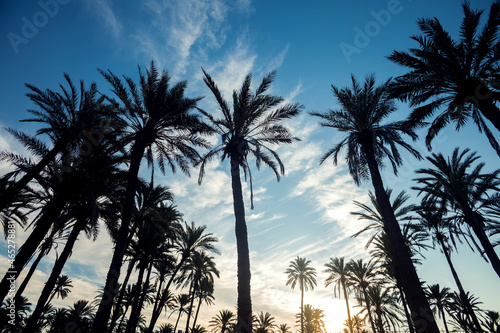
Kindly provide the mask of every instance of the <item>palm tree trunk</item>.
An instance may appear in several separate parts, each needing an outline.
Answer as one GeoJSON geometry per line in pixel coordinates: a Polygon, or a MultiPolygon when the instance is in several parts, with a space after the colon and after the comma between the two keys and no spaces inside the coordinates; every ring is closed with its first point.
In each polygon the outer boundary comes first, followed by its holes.
{"type": "Polygon", "coordinates": [[[416,328],[419,333],[439,333],[438,327],[432,313],[414,266],[412,262],[409,250],[402,235],[400,227],[394,215],[390,201],[385,190],[373,149],[372,143],[369,141],[361,145],[368,163],[372,182],[374,188],[377,201],[380,207],[384,222],[384,230],[387,234],[390,241],[390,251],[394,256],[393,260],[395,265],[399,271],[400,282],[407,297],[408,304],[411,312],[413,322],[416,328]]]}
{"type": "Polygon", "coordinates": [[[449,333],[449,329],[448,328],[445,317],[445,312],[442,306],[441,305],[440,310],[442,318],[446,333],[449,333]]]}
{"type": "Polygon", "coordinates": [[[152,262],[152,259],[149,263],[147,270],[146,278],[144,284],[144,286],[139,294],[140,295],[139,300],[136,305],[136,308],[131,311],[133,311],[129,321],[131,329],[130,333],[131,332],[135,332],[136,327],[138,323],[143,306],[145,298],[147,294],[149,287],[149,281],[152,269],[153,260],[152,262]]]}
{"type": "Polygon", "coordinates": [[[478,320],[471,306],[464,289],[452,262],[450,256],[442,238],[438,239],[440,244],[445,255],[447,261],[458,289],[459,289],[459,294],[462,301],[467,308],[473,323],[476,328],[477,332],[483,332],[478,320]]]}
{"type": "Polygon", "coordinates": [[[153,311],[149,326],[147,331],[148,333],[152,333],[155,325],[161,313],[164,304],[165,304],[168,293],[169,288],[175,277],[177,273],[186,260],[186,256],[182,256],[181,260],[180,261],[171,276],[165,288],[161,299],[156,309],[153,309],[153,311]]]}
{"type": "Polygon", "coordinates": [[[190,293],[191,297],[190,305],[188,311],[186,325],[185,333],[189,333],[189,324],[192,313],[192,308],[193,308],[196,290],[198,283],[198,279],[195,275],[192,285],[192,289],[190,293]]]}
{"type": "Polygon", "coordinates": [[[200,293],[199,302],[200,303],[198,303],[196,312],[192,327],[193,329],[196,325],[197,320],[199,313],[199,311],[201,307],[202,301],[202,297],[200,293]]]}
{"type": "Polygon", "coordinates": [[[397,287],[399,291],[405,314],[407,320],[408,326],[410,333],[415,333],[412,320],[410,314],[408,310],[408,306],[406,301],[406,297],[404,294],[402,287],[398,284],[397,287]]]}
{"type": "Polygon", "coordinates": [[[23,333],[28,333],[35,332],[38,321],[57,281],[67,260],[70,256],[75,243],[81,230],[85,227],[87,220],[84,216],[77,220],[68,238],[63,250],[55,263],[50,276],[45,285],[38,300],[37,304],[27,324],[23,330],[23,333]]]}
{"type": "Polygon", "coordinates": [[[482,217],[475,213],[468,207],[464,213],[467,220],[467,224],[470,225],[481,244],[492,266],[499,277],[500,277],[500,260],[493,247],[488,237],[484,231],[484,224],[482,220],[482,217]]]}
{"type": "Polygon", "coordinates": [[[155,299],[155,301],[153,305],[153,312],[155,308],[156,309],[160,300],[161,296],[162,288],[161,290],[164,281],[164,277],[159,280],[157,288],[157,293],[155,299]]]}
{"type": "Polygon", "coordinates": [[[11,282],[8,279],[14,278],[15,280],[19,276],[23,269],[32,257],[55,221],[64,207],[67,201],[67,198],[63,192],[59,194],[55,194],[52,200],[47,205],[43,214],[37,222],[36,226],[30,234],[24,243],[20,248],[14,260],[12,274],[10,269],[5,275],[0,283],[0,303],[3,301],[9,291],[11,282]]]}
{"type": "Polygon", "coordinates": [[[132,297],[134,301],[133,301],[131,309],[131,313],[124,333],[130,333],[135,330],[136,323],[136,315],[138,320],[140,314],[139,305],[140,296],[142,292],[143,288],[143,280],[145,269],[143,260],[140,260],[138,277],[136,283],[136,292],[135,290],[136,295],[132,297]],[[139,313],[137,316],[137,311],[139,313]]]}
{"type": "Polygon", "coordinates": [[[178,323],[182,314],[182,308],[179,308],[179,314],[175,324],[173,333],[176,333],[176,328],[177,330],[178,323]]]}
{"type": "Polygon", "coordinates": [[[111,321],[109,328],[112,331],[120,315],[120,313],[119,309],[121,306],[126,290],[129,279],[136,261],[136,260],[132,258],[129,263],[127,270],[127,272],[121,287],[112,316],[111,321]]]}
{"type": "Polygon", "coordinates": [[[371,311],[371,307],[369,297],[367,292],[365,288],[363,288],[363,293],[366,306],[368,313],[369,319],[373,333],[377,333],[377,330],[376,330],[374,321],[372,317],[371,311]]]}
{"type": "Polygon", "coordinates": [[[28,283],[36,270],[37,267],[42,258],[44,257],[49,246],[48,245],[44,245],[40,250],[39,254],[35,260],[32,264],[29,271],[28,272],[23,281],[16,292],[15,299],[19,299],[22,295],[28,283]]]}
{"type": "Polygon", "coordinates": [[[301,313],[301,333],[304,333],[304,323],[303,306],[304,292],[303,285],[303,281],[301,278],[300,282],[301,298],[301,307],[300,305],[301,313]]]}
{"type": "Polygon", "coordinates": [[[245,211],[241,183],[239,165],[237,158],[234,153],[231,157],[231,178],[233,197],[233,202],[235,217],[235,229],[237,248],[237,265],[238,289],[237,304],[238,308],[237,312],[237,333],[252,333],[252,309],[250,283],[251,277],[249,252],[247,228],[245,218],[245,211]]]}
{"type": "Polygon", "coordinates": [[[134,200],[138,184],[138,173],[146,145],[139,141],[136,141],[133,146],[131,152],[130,168],[129,168],[126,191],[124,199],[121,222],[110,266],[107,275],[104,290],[92,327],[91,333],[102,333],[107,327],[113,304],[114,299],[118,291],[117,284],[119,280],[121,267],[123,262],[123,258],[126,250],[130,224],[134,204],[134,200]]]}
{"type": "Polygon", "coordinates": [[[353,330],[351,318],[349,305],[347,291],[346,289],[345,282],[342,282],[343,291],[346,304],[347,312],[348,316],[348,320],[349,332],[352,333],[353,333],[353,330]]]}

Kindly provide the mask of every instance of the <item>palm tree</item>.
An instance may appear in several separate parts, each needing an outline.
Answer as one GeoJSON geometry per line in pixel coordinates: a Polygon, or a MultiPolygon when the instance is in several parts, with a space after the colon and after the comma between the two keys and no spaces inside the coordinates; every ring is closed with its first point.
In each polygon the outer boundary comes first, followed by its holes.
{"type": "MultiPolygon", "coordinates": [[[[226,333],[227,330],[231,331],[231,326],[235,325],[236,319],[234,314],[231,310],[223,309],[225,310],[220,310],[218,314],[214,317],[212,319],[209,323],[209,327],[213,327],[212,328],[211,332],[216,333],[226,333]]],[[[285,333],[287,332],[282,332],[285,333]]]]}
{"type": "Polygon", "coordinates": [[[204,234],[207,226],[196,227],[193,221],[190,225],[185,223],[184,227],[179,228],[176,235],[173,246],[179,257],[177,264],[170,277],[165,288],[160,301],[157,307],[153,309],[152,315],[148,329],[148,333],[152,332],[156,322],[160,315],[168,294],[169,287],[176,277],[177,273],[185,264],[188,259],[198,252],[209,251],[219,254],[220,253],[215,247],[213,243],[217,242],[219,240],[210,233],[204,234]]]}
{"type": "Polygon", "coordinates": [[[57,278],[55,286],[51,293],[47,303],[51,303],[52,300],[54,296],[60,297],[62,299],[66,298],[69,294],[71,291],[72,286],[73,288],[72,281],[67,275],[62,275],[57,278]]]}
{"type": "Polygon", "coordinates": [[[304,333],[303,310],[303,306],[304,292],[310,289],[313,290],[316,285],[316,269],[310,266],[309,265],[311,261],[298,257],[295,260],[290,262],[289,268],[284,273],[288,275],[288,279],[286,283],[287,287],[289,284],[293,290],[298,283],[301,294],[301,333],[304,333]]]}
{"type": "Polygon", "coordinates": [[[468,148],[460,152],[458,147],[453,150],[451,158],[446,158],[441,154],[433,153],[428,159],[434,167],[420,169],[415,172],[422,176],[416,179],[419,185],[413,188],[424,194],[423,200],[437,201],[448,207],[450,211],[456,212],[455,218],[460,222],[465,223],[474,233],[481,245],[480,251],[485,253],[496,273],[500,278],[500,260],[486,234],[488,220],[484,216],[485,210],[491,203],[500,201],[500,196],[496,193],[500,192],[500,168],[490,173],[482,173],[484,163],[474,164],[480,157],[474,152],[470,153],[468,148]],[[488,196],[488,192],[493,192],[495,196],[488,196]]]}
{"type": "Polygon", "coordinates": [[[254,321],[254,332],[259,333],[273,333],[273,329],[276,327],[274,315],[273,317],[269,312],[265,312],[265,313],[261,311],[255,316],[254,321]]]}
{"type": "Polygon", "coordinates": [[[433,285],[428,285],[426,291],[427,296],[432,307],[433,313],[438,314],[438,316],[442,318],[444,326],[446,333],[450,333],[449,332],[445,316],[445,309],[448,308],[450,302],[452,301],[450,289],[446,287],[441,288],[438,283],[433,285]]]}
{"type": "Polygon", "coordinates": [[[409,117],[410,122],[418,123],[433,115],[437,108],[445,108],[433,121],[428,131],[426,142],[429,148],[432,140],[448,123],[455,122],[458,131],[470,118],[478,127],[479,132],[484,132],[495,151],[500,155],[500,146],[486,124],[484,117],[500,131],[500,110],[496,104],[500,99],[498,87],[498,77],[500,73],[498,65],[498,52],[499,42],[498,33],[500,25],[500,2],[494,1],[491,6],[488,20],[479,32],[479,24],[483,10],[471,10],[469,0],[462,3],[464,16],[460,29],[459,40],[454,40],[442,26],[438,18],[422,18],[417,21],[422,34],[410,38],[418,43],[418,48],[413,48],[408,52],[394,52],[387,58],[397,64],[408,68],[409,72],[396,78],[392,86],[393,94],[403,100],[409,100],[411,107],[418,106],[411,113],[409,117]]]}
{"type": "Polygon", "coordinates": [[[483,332],[481,327],[477,331],[475,324],[471,319],[472,317],[470,311],[475,312],[482,312],[478,305],[483,303],[478,300],[478,298],[468,292],[467,291],[466,297],[467,301],[465,303],[459,293],[454,292],[450,294],[451,300],[449,304],[448,311],[450,314],[453,321],[454,326],[468,333],[483,332]]]}
{"type": "MultiPolygon", "coordinates": [[[[194,252],[193,256],[189,259],[184,269],[189,274],[189,278],[185,279],[185,283],[191,283],[190,294],[191,303],[188,309],[188,314],[186,324],[186,328],[185,332],[188,333],[189,329],[190,317],[191,317],[194,303],[194,299],[196,298],[196,293],[200,291],[201,286],[201,282],[206,278],[208,283],[210,283],[213,289],[214,275],[219,277],[219,272],[216,266],[212,256],[208,256],[206,252],[194,252]]],[[[200,303],[201,305],[201,298],[200,303]]]]}
{"type": "Polygon", "coordinates": [[[459,290],[459,294],[462,299],[463,304],[467,307],[472,320],[479,333],[481,330],[480,324],[476,316],[469,303],[464,289],[451,259],[451,253],[454,246],[456,248],[454,234],[458,233],[454,225],[450,223],[449,219],[445,218],[446,211],[434,203],[424,200],[421,205],[416,209],[419,219],[418,227],[422,228],[427,231],[429,236],[432,240],[433,245],[439,244],[441,252],[445,255],[446,259],[451,271],[452,275],[459,290]]]}
{"type": "Polygon", "coordinates": [[[67,316],[67,322],[66,327],[72,327],[75,331],[80,332],[89,332],[94,318],[94,310],[88,301],[84,300],[80,300],[75,302],[74,302],[73,306],[68,309],[67,316]]]}
{"type": "Polygon", "coordinates": [[[375,322],[372,316],[371,304],[368,292],[369,288],[379,281],[376,278],[377,273],[375,270],[375,262],[371,261],[367,263],[360,259],[356,261],[352,260],[348,263],[349,279],[349,283],[353,286],[358,299],[363,303],[364,302],[373,332],[378,332],[375,328],[375,322]]]}
{"type": "Polygon", "coordinates": [[[291,331],[291,327],[288,326],[288,324],[280,324],[278,327],[278,328],[277,332],[280,333],[292,333],[291,331]]]}
{"type": "Polygon", "coordinates": [[[126,84],[118,77],[110,71],[99,70],[105,79],[111,84],[113,91],[124,107],[119,107],[118,102],[112,101],[115,106],[120,109],[129,122],[130,133],[124,135],[124,142],[130,145],[129,166],[126,191],[122,207],[121,222],[112,258],[105,282],[106,291],[100,303],[92,329],[92,333],[96,333],[102,330],[107,324],[113,304],[112,300],[117,294],[116,284],[120,275],[120,271],[126,249],[138,180],[138,175],[142,159],[145,153],[151,166],[154,162],[154,156],[158,156],[158,161],[161,171],[167,164],[175,173],[177,164],[183,172],[188,173],[189,162],[196,161],[198,154],[193,146],[205,146],[206,142],[194,133],[207,132],[196,115],[191,112],[195,107],[200,98],[186,98],[184,94],[187,86],[187,81],[180,82],[170,87],[170,76],[164,71],[161,76],[153,62],[145,75],[139,67],[140,92],[131,78],[125,78],[126,84]]]}
{"type": "Polygon", "coordinates": [[[178,323],[183,313],[188,314],[188,306],[190,303],[190,295],[188,294],[180,294],[175,297],[175,306],[173,310],[178,312],[179,313],[174,327],[174,333],[178,331],[177,330],[178,323]]]}
{"type": "Polygon", "coordinates": [[[437,333],[438,329],[436,324],[427,320],[422,313],[430,313],[430,308],[423,292],[414,266],[389,200],[387,196],[380,172],[383,157],[388,157],[395,173],[402,163],[402,159],[397,149],[398,144],[419,159],[421,155],[402,138],[401,134],[409,135],[413,140],[417,137],[414,130],[408,128],[404,122],[395,122],[383,125],[379,123],[396,110],[394,102],[389,98],[388,91],[389,80],[376,88],[374,75],[368,75],[363,86],[352,76],[352,88],[347,87],[340,89],[332,85],[333,92],[343,109],[338,110],[329,110],[327,114],[311,113],[324,121],[319,124],[325,127],[331,127],[347,134],[337,145],[323,155],[320,163],[333,156],[333,162],[337,165],[338,155],[341,149],[347,146],[347,157],[349,172],[358,186],[362,180],[370,176],[384,221],[384,229],[390,241],[391,251],[395,265],[400,272],[401,284],[407,297],[413,320],[426,326],[423,332],[437,333]]]}
{"type": "Polygon", "coordinates": [[[298,323],[303,322],[305,333],[326,333],[325,323],[323,319],[325,316],[323,310],[314,308],[309,304],[306,304],[304,307],[303,312],[296,314],[296,317],[303,317],[297,320],[298,323]]]}
{"type": "MultiPolygon", "coordinates": [[[[386,327],[390,330],[392,325],[392,330],[395,331],[398,323],[402,323],[399,317],[400,311],[400,305],[398,304],[397,297],[393,294],[389,288],[384,288],[379,284],[371,285],[367,290],[367,294],[370,300],[370,305],[372,313],[372,317],[374,320],[379,333],[386,333],[386,327]]],[[[368,311],[368,306],[361,311],[365,310],[368,311]]]]}
{"type": "Polygon", "coordinates": [[[268,144],[289,144],[299,139],[292,136],[287,128],[280,124],[281,121],[292,118],[298,115],[303,106],[297,103],[289,104],[282,104],[284,98],[266,94],[275,76],[275,72],[271,72],[265,76],[254,94],[250,92],[251,74],[247,75],[240,90],[233,93],[233,103],[232,110],[210,75],[204,71],[204,81],[213,93],[224,117],[218,119],[208,112],[200,110],[208,119],[221,139],[221,143],[205,154],[200,162],[199,184],[203,179],[206,164],[216,156],[220,156],[222,160],[229,159],[231,167],[231,180],[235,220],[235,230],[237,246],[238,304],[238,320],[237,329],[239,333],[250,333],[252,329],[252,309],[250,287],[250,265],[247,230],[245,218],[245,212],[240,175],[240,167],[245,175],[250,177],[251,207],[253,207],[252,179],[247,155],[251,154],[255,156],[257,169],[263,163],[271,169],[279,180],[285,169],[277,153],[268,146],[268,144]]]}
{"type": "Polygon", "coordinates": [[[201,306],[204,301],[208,305],[213,305],[215,300],[213,293],[214,293],[214,283],[213,279],[207,276],[203,276],[198,284],[198,290],[194,293],[198,298],[198,303],[197,308],[192,326],[195,327],[201,306]]]}
{"type": "Polygon", "coordinates": [[[325,265],[326,269],[322,272],[330,274],[325,281],[325,287],[328,287],[330,284],[334,284],[334,297],[337,297],[337,291],[340,298],[342,288],[343,294],[346,304],[348,318],[347,320],[350,333],[353,333],[353,327],[352,329],[350,310],[348,298],[348,279],[349,275],[348,266],[344,262],[344,256],[339,258],[330,258],[330,262],[325,265]]]}
{"type": "MultiPolygon", "coordinates": [[[[12,130],[8,130],[41,161],[34,165],[30,160],[13,153],[4,152],[0,153],[0,159],[12,162],[19,169],[13,173],[25,172],[25,176],[1,193],[0,210],[15,211],[19,208],[20,198],[27,195],[22,191],[34,177],[43,188],[41,173],[48,171],[52,172],[53,180],[51,198],[44,204],[38,217],[34,228],[17,254],[13,265],[16,269],[15,277],[17,278],[45,237],[67,203],[67,198],[71,196],[77,186],[71,183],[67,173],[74,170],[81,158],[85,157],[83,146],[90,147],[100,146],[104,137],[102,130],[111,128],[107,121],[115,117],[107,105],[103,104],[103,98],[97,98],[97,87],[94,82],[87,90],[82,80],[80,84],[80,95],[69,77],[65,74],[69,88],[65,88],[61,84],[62,94],[49,90],[43,91],[31,85],[27,85],[32,92],[27,95],[41,110],[29,110],[35,118],[24,120],[45,123],[49,126],[37,130],[37,135],[44,134],[48,135],[54,146],[50,150],[45,143],[35,137],[12,130]]],[[[10,282],[6,279],[12,275],[6,274],[0,283],[0,299],[4,299],[9,289],[10,282]]],[[[6,175],[7,179],[12,176],[6,175]]],[[[5,184],[3,179],[0,183],[5,184]]]]}

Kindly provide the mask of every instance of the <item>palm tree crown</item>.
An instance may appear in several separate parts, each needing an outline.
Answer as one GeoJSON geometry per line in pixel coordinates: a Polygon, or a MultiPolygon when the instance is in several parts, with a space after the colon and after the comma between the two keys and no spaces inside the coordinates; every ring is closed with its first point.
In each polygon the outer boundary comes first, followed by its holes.
{"type": "Polygon", "coordinates": [[[393,52],[387,59],[408,68],[409,72],[396,78],[392,86],[394,95],[403,100],[409,100],[411,106],[418,106],[411,114],[409,120],[418,123],[433,115],[438,108],[444,107],[443,111],[434,119],[428,131],[426,142],[429,148],[432,139],[450,122],[454,122],[458,131],[470,118],[476,123],[480,132],[484,131],[495,150],[500,156],[500,147],[485,123],[485,117],[500,131],[500,110],[496,104],[500,99],[497,81],[500,74],[499,59],[500,40],[498,36],[500,25],[500,3],[496,0],[491,6],[488,20],[479,32],[479,25],[483,10],[471,10],[469,1],[463,1],[464,16],[460,29],[459,40],[454,40],[442,26],[437,18],[422,18],[417,21],[422,34],[410,37],[418,43],[418,48],[411,48],[409,52],[393,52]]]}

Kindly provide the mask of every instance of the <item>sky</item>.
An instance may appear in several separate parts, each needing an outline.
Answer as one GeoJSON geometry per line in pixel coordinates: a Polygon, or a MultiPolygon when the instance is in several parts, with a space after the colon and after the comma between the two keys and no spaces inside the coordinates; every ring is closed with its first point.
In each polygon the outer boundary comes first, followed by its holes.
{"type": "MultiPolygon", "coordinates": [[[[320,156],[342,138],[338,132],[323,128],[307,112],[323,112],[338,106],[331,92],[331,85],[342,87],[350,84],[351,74],[361,79],[374,72],[379,83],[406,71],[385,58],[394,50],[404,51],[416,46],[409,36],[420,34],[416,22],[421,17],[438,17],[445,28],[456,37],[462,16],[461,2],[454,0],[431,1],[427,0],[341,1],[337,0],[289,1],[224,0],[208,1],[52,0],[30,1],[1,1],[0,8],[0,127],[12,127],[31,133],[37,129],[36,124],[18,122],[29,115],[26,110],[34,107],[26,96],[25,83],[54,90],[64,81],[63,73],[68,73],[74,81],[96,82],[101,93],[110,94],[109,86],[98,73],[98,68],[138,80],[138,66],[144,68],[154,61],[160,69],[170,72],[173,82],[188,80],[187,97],[206,96],[199,105],[210,112],[218,112],[213,98],[202,80],[202,67],[210,74],[228,99],[234,89],[238,89],[247,73],[253,73],[254,86],[271,70],[278,70],[270,91],[290,102],[301,102],[305,107],[302,115],[286,123],[301,141],[289,146],[276,148],[286,167],[286,175],[278,183],[270,170],[253,168],[255,208],[250,211],[248,183],[244,185],[251,262],[253,311],[271,312],[278,324],[286,323],[296,329],[294,314],[300,310],[300,292],[287,286],[284,272],[292,260],[298,256],[307,258],[318,272],[316,289],[305,293],[305,303],[324,310],[328,333],[341,330],[346,316],[344,300],[333,298],[333,287],[325,288],[324,264],[332,257],[369,258],[364,246],[370,234],[354,239],[349,237],[367,224],[349,213],[358,210],[352,200],[368,203],[369,182],[357,187],[347,171],[343,157],[335,167],[330,159],[319,166],[320,156]]],[[[168,172],[157,176],[157,183],[168,186],[175,195],[175,203],[186,221],[206,226],[219,240],[220,255],[214,255],[221,277],[215,283],[215,305],[201,307],[199,323],[205,325],[221,309],[236,309],[236,252],[230,176],[228,162],[212,161],[201,186],[197,185],[197,170],[192,169],[192,177],[168,172]]],[[[67,299],[53,301],[57,305],[68,305],[80,299],[92,300],[97,289],[103,284],[112,253],[111,243],[103,227],[96,242],[81,237],[63,273],[72,278],[74,287],[67,299]]],[[[464,287],[478,297],[484,309],[500,311],[500,281],[489,265],[464,244],[452,256],[464,287]]],[[[457,146],[475,149],[486,164],[485,170],[493,170],[498,164],[498,157],[483,136],[470,124],[458,133],[450,125],[433,141],[433,152],[440,152],[447,156],[457,146]]],[[[420,278],[426,282],[456,289],[444,257],[438,250],[423,251],[426,258],[417,268],[420,278]]],[[[425,160],[417,160],[405,154],[397,178],[388,167],[383,172],[385,184],[397,193],[405,189],[413,202],[418,202],[416,192],[411,190],[416,169],[428,166],[425,160]]],[[[40,265],[26,295],[34,304],[50,272],[56,253],[52,252],[40,265]]],[[[0,132],[0,149],[26,153],[3,128],[0,132]]],[[[410,111],[407,104],[399,103],[393,119],[403,119],[410,111]]],[[[0,247],[0,271],[7,270],[6,247],[4,242],[0,247]]],[[[491,1],[471,0],[472,8],[489,9],[491,1]]],[[[425,156],[430,155],[421,138],[413,144],[425,156]]],[[[27,235],[18,228],[16,241],[20,247],[27,235]]],[[[8,165],[0,164],[0,175],[10,169],[8,165]]],[[[162,317],[159,322],[174,322],[174,318],[162,317]]]]}

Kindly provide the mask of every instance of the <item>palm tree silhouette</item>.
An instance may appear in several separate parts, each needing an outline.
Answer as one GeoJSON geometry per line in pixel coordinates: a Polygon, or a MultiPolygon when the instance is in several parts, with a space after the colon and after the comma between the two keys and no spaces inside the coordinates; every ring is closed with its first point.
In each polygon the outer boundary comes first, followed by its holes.
{"type": "Polygon", "coordinates": [[[438,314],[438,316],[442,318],[444,326],[446,333],[449,333],[449,331],[446,320],[445,313],[445,309],[450,305],[448,304],[452,301],[450,289],[446,287],[441,288],[438,283],[432,285],[428,285],[426,290],[426,294],[432,307],[433,312],[438,314]]]}
{"type": "Polygon", "coordinates": [[[348,289],[350,293],[350,286],[348,283],[349,273],[348,266],[344,262],[344,257],[340,257],[338,258],[330,258],[330,262],[325,265],[326,269],[322,272],[328,273],[329,275],[325,281],[325,287],[327,287],[331,284],[334,284],[334,297],[336,297],[338,291],[339,298],[342,290],[344,298],[345,299],[348,318],[347,323],[348,321],[349,332],[353,333],[348,296],[348,289]]]}
{"type": "Polygon", "coordinates": [[[499,100],[497,80],[499,73],[497,50],[500,41],[498,37],[500,5],[498,1],[493,2],[490,8],[489,17],[482,29],[478,31],[483,10],[471,10],[469,1],[464,1],[462,5],[464,14],[460,29],[459,40],[454,40],[442,26],[437,18],[422,18],[417,21],[422,34],[410,37],[418,43],[418,47],[406,52],[395,51],[387,58],[397,64],[408,68],[409,72],[396,78],[392,85],[393,95],[410,102],[410,106],[418,106],[410,113],[409,120],[413,123],[418,123],[433,115],[438,108],[445,108],[434,119],[428,131],[426,142],[429,148],[432,140],[448,123],[454,122],[458,131],[470,118],[478,126],[479,132],[484,132],[495,151],[500,155],[500,146],[486,124],[484,117],[500,132],[500,110],[496,104],[499,100]]]}
{"type": "Polygon", "coordinates": [[[332,86],[333,93],[341,105],[341,110],[330,110],[325,114],[313,112],[312,115],[321,118],[320,126],[334,128],[346,134],[341,141],[325,153],[320,161],[322,163],[331,156],[337,165],[338,155],[342,147],[347,147],[347,153],[348,169],[356,184],[370,176],[384,220],[384,229],[390,240],[391,251],[394,262],[401,273],[399,277],[408,301],[412,316],[414,322],[425,326],[424,332],[439,333],[436,323],[428,320],[422,313],[431,313],[429,305],[422,289],[408,249],[386,193],[380,172],[383,158],[387,156],[396,174],[397,168],[403,162],[397,146],[403,147],[415,157],[420,158],[419,152],[414,149],[402,138],[401,134],[405,134],[414,139],[418,138],[415,131],[407,127],[404,122],[394,122],[383,125],[379,123],[396,110],[394,102],[389,96],[388,91],[389,80],[377,87],[374,75],[368,75],[363,85],[352,76],[352,87],[339,88],[332,86]]]}
{"type": "Polygon", "coordinates": [[[273,333],[273,329],[276,327],[275,321],[275,317],[270,314],[269,312],[265,312],[265,313],[261,311],[254,317],[254,332],[259,333],[273,333]]]}
{"type": "MultiPolygon", "coordinates": [[[[211,332],[216,333],[225,333],[228,331],[232,332],[232,326],[236,324],[235,323],[236,319],[234,314],[231,310],[223,309],[225,310],[220,310],[218,314],[214,317],[212,319],[209,324],[209,327],[213,327],[211,331],[211,332]]],[[[287,332],[282,332],[285,333],[287,332]]]]}
{"type": "Polygon", "coordinates": [[[419,185],[413,188],[424,194],[423,200],[437,201],[448,207],[450,211],[456,211],[456,220],[463,223],[474,232],[482,247],[480,251],[485,253],[496,273],[500,278],[500,260],[493,247],[486,233],[488,220],[484,216],[489,205],[500,200],[497,194],[500,189],[500,168],[490,173],[482,173],[484,163],[474,164],[480,157],[474,152],[470,153],[468,148],[460,152],[458,147],[453,150],[451,158],[446,158],[441,154],[434,153],[427,158],[432,164],[432,168],[417,169],[416,173],[423,176],[416,179],[419,185]],[[488,196],[489,192],[493,192],[494,196],[488,196]]]}
{"type": "Polygon", "coordinates": [[[304,292],[310,289],[313,290],[316,285],[316,269],[309,265],[311,261],[298,257],[295,260],[290,262],[289,268],[284,272],[289,276],[286,283],[287,287],[289,284],[293,290],[298,283],[299,288],[301,292],[301,307],[300,305],[301,313],[301,333],[304,333],[304,328],[303,313],[304,307],[303,303],[304,297],[304,292]]]}
{"type": "Polygon", "coordinates": [[[201,132],[208,133],[207,129],[192,112],[200,98],[186,98],[184,94],[187,86],[187,81],[180,82],[170,87],[170,76],[165,72],[160,74],[153,62],[145,74],[139,67],[139,88],[131,78],[125,78],[126,83],[110,71],[98,70],[101,74],[112,87],[113,92],[122,104],[121,108],[117,101],[111,101],[122,113],[128,123],[129,132],[124,135],[124,144],[130,144],[128,176],[125,195],[123,201],[120,227],[118,233],[112,258],[107,275],[105,285],[106,291],[98,308],[92,329],[92,333],[100,332],[107,325],[113,304],[112,300],[117,294],[116,282],[118,281],[129,234],[135,195],[138,184],[138,175],[142,159],[146,153],[150,165],[155,162],[154,158],[156,155],[161,171],[168,165],[174,173],[178,165],[183,172],[188,174],[189,163],[195,161],[198,155],[194,147],[206,146],[206,142],[195,134],[201,132]]]}
{"type": "Polygon", "coordinates": [[[250,178],[251,205],[253,209],[253,193],[252,179],[248,159],[249,153],[256,158],[256,165],[258,169],[262,163],[274,172],[278,180],[285,171],[284,166],[277,153],[267,145],[272,144],[289,144],[299,139],[292,136],[287,128],[279,122],[292,118],[298,115],[303,106],[297,103],[287,104],[282,104],[283,98],[271,95],[266,93],[275,76],[275,72],[271,72],[265,76],[254,94],[250,92],[251,74],[247,75],[240,90],[233,93],[233,101],[232,110],[209,74],[204,71],[204,81],[213,94],[223,115],[222,119],[217,119],[210,113],[200,110],[207,118],[222,142],[206,153],[200,161],[199,184],[203,179],[206,164],[214,158],[220,156],[222,160],[229,159],[231,167],[231,180],[235,220],[235,230],[237,246],[238,303],[238,333],[250,333],[252,329],[252,310],[250,286],[250,264],[246,221],[240,174],[240,167],[244,175],[250,178]]]}

